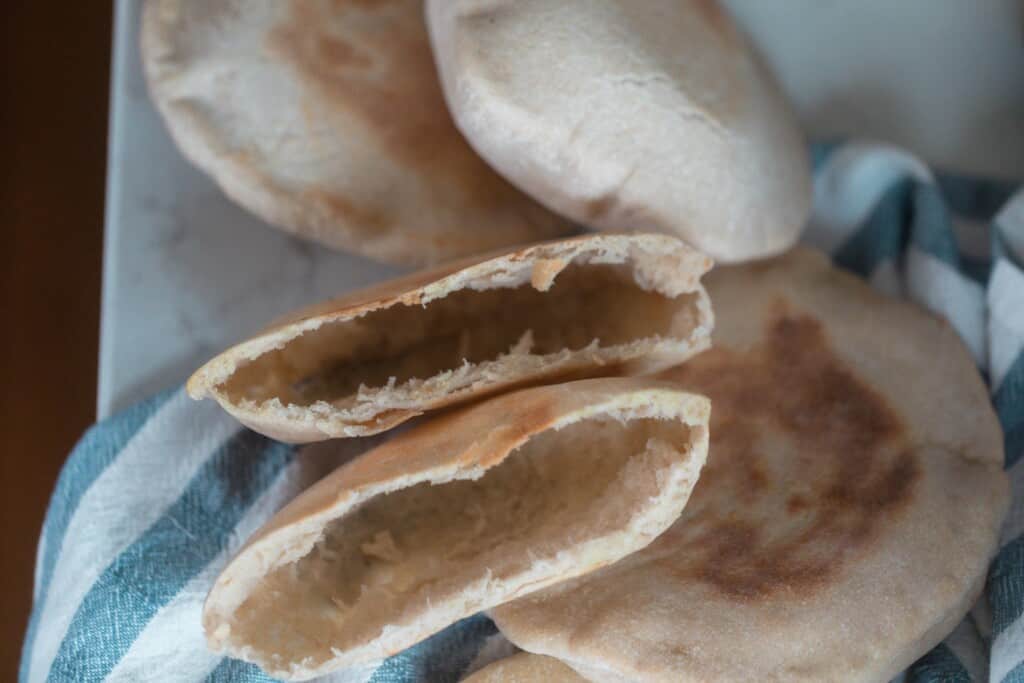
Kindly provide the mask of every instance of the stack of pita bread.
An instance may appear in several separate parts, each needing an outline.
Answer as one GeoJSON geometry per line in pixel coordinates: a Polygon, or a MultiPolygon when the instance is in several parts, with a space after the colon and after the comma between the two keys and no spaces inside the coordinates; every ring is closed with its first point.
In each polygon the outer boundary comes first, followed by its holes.
{"type": "Polygon", "coordinates": [[[231,561],[209,592],[202,623],[210,646],[284,679],[301,680],[382,660],[481,610],[524,652],[474,673],[471,681],[887,681],[946,636],[979,596],[1007,503],[1000,428],[968,352],[948,325],[911,305],[887,299],[809,250],[793,246],[808,212],[808,170],[797,127],[779,91],[728,16],[709,0],[562,0],[358,0],[148,0],[142,50],[154,98],[183,151],[240,203],[285,228],[377,258],[417,263],[464,258],[301,310],[210,360],[187,383],[193,398],[212,398],[251,429],[293,444],[387,434],[280,510],[231,561]],[[567,231],[574,222],[603,232],[512,246],[567,231]]]}
{"type": "Polygon", "coordinates": [[[794,244],[810,208],[809,169],[798,126],[780,90],[727,15],[711,0],[559,0],[363,0],[146,0],[140,45],[151,95],[184,156],[215,179],[227,195],[271,224],[331,246],[397,264],[424,265],[571,232],[579,225],[597,229],[658,231],[677,235],[722,262],[774,255],[794,244]]]}

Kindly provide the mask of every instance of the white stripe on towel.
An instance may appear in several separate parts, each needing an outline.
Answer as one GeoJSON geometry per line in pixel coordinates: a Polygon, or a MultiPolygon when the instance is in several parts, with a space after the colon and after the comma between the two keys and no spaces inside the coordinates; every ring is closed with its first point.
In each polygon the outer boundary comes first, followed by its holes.
{"type": "Polygon", "coordinates": [[[103,571],[177,500],[199,466],[239,428],[239,424],[211,402],[196,404],[182,390],[170,399],[139,431],[83,495],[67,527],[40,616],[36,639],[31,652],[27,678],[30,682],[45,681],[68,627],[83,599],[103,571]]]}
{"type": "Polygon", "coordinates": [[[991,392],[995,394],[1009,369],[1024,349],[1024,315],[1020,315],[1024,308],[1024,273],[1005,260],[1001,258],[994,267],[990,280],[988,290],[990,357],[990,372],[991,392]]]}
{"type": "Polygon", "coordinates": [[[809,226],[801,240],[831,254],[851,236],[860,229],[883,195],[897,182],[907,177],[927,182],[933,180],[929,169],[917,159],[894,147],[872,143],[849,143],[833,152],[815,176],[813,208],[809,226]]]}
{"type": "Polygon", "coordinates": [[[44,522],[37,547],[35,561],[35,565],[33,577],[33,605],[38,602],[41,592],[43,560],[47,541],[46,527],[44,522]]]}
{"type": "Polygon", "coordinates": [[[1005,243],[1013,253],[1019,264],[1024,261],[1024,190],[1018,190],[1014,196],[1005,204],[995,218],[994,222],[998,227],[1005,243]]]}
{"type": "Polygon", "coordinates": [[[1007,626],[994,640],[991,649],[990,674],[989,681],[1000,682],[1015,667],[1024,659],[1024,615],[1007,626]]]}
{"type": "MultiPolygon", "coordinates": [[[[221,663],[222,655],[212,653],[207,649],[201,623],[201,613],[206,594],[218,574],[246,540],[281,507],[340,463],[367,448],[376,441],[363,440],[347,441],[337,444],[307,446],[280,474],[265,492],[257,499],[235,527],[229,545],[182,589],[171,601],[157,612],[105,680],[109,683],[131,683],[144,679],[152,672],[153,662],[160,662],[161,668],[178,672],[182,681],[202,680],[221,663]]],[[[333,678],[346,683],[363,683],[370,678],[376,669],[376,665],[366,670],[347,672],[348,678],[333,678]]]]}
{"type": "Polygon", "coordinates": [[[145,679],[153,671],[153,662],[159,662],[162,669],[172,671],[183,681],[202,680],[221,662],[222,655],[212,653],[207,649],[201,622],[201,613],[206,594],[220,571],[245,540],[277,510],[297,493],[294,470],[300,467],[294,460],[278,478],[253,504],[236,526],[228,547],[214,558],[207,566],[188,582],[172,600],[158,611],[134,641],[126,653],[106,678],[107,683],[131,683],[145,679]]]}
{"type": "Polygon", "coordinates": [[[970,351],[977,365],[983,369],[987,367],[987,345],[985,293],[982,287],[949,265],[911,244],[906,253],[906,284],[908,293],[913,301],[944,317],[950,322],[970,351]]]}

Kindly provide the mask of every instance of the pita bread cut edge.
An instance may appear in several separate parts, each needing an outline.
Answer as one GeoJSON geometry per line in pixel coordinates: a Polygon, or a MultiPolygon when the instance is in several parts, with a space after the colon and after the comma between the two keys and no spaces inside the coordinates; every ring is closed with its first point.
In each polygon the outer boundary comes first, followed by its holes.
{"type": "Polygon", "coordinates": [[[533,245],[416,274],[299,311],[284,322],[220,354],[197,371],[186,385],[193,399],[212,397],[237,419],[258,432],[284,441],[303,442],[379,433],[424,412],[519,386],[587,376],[645,372],[673,365],[707,348],[713,323],[710,304],[699,280],[712,261],[670,235],[593,235],[533,245]]]}
{"type": "Polygon", "coordinates": [[[980,595],[1009,502],[1001,431],[985,387],[966,348],[948,323],[908,303],[886,298],[856,278],[831,266],[822,254],[800,248],[772,261],[714,270],[706,279],[717,317],[712,349],[663,374],[682,388],[708,396],[713,405],[709,459],[681,518],[652,544],[612,566],[491,610],[498,627],[517,647],[563,660],[593,681],[888,681],[942,640],[964,616],[980,595]]]}
{"type": "Polygon", "coordinates": [[[256,663],[272,675],[300,681],[341,668],[361,666],[399,652],[464,617],[563,580],[595,570],[647,545],[675,520],[684,507],[707,455],[709,401],[651,378],[600,378],[520,390],[420,423],[332,473],[294,500],[259,530],[216,580],[204,607],[203,623],[211,649],[256,663]]]}

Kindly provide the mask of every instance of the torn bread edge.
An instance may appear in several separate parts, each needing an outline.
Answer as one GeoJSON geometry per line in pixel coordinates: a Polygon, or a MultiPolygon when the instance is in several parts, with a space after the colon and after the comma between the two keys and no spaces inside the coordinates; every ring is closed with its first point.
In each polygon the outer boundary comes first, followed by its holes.
{"type": "Polygon", "coordinates": [[[186,385],[192,399],[214,398],[224,409],[245,425],[272,438],[295,443],[378,434],[426,411],[456,404],[505,389],[588,369],[593,374],[610,374],[601,367],[614,364],[629,375],[668,368],[708,348],[713,324],[712,306],[699,279],[714,265],[711,259],[672,236],[656,234],[602,234],[552,241],[465,260],[400,278],[298,311],[266,331],[221,353],[194,373],[186,385]],[[687,338],[642,338],[627,344],[600,348],[596,345],[537,356],[523,352],[523,341],[493,360],[462,365],[426,378],[414,378],[398,386],[391,385],[358,392],[356,407],[347,410],[322,400],[308,406],[284,404],[278,399],[258,401],[233,399],[224,387],[238,368],[328,324],[354,319],[394,306],[422,306],[461,290],[513,289],[528,283],[538,291],[548,291],[560,272],[571,264],[623,264],[631,266],[634,280],[640,288],[672,298],[696,293],[696,324],[687,338]]]}
{"type": "Polygon", "coordinates": [[[210,649],[257,664],[272,675],[291,680],[304,680],[343,668],[363,666],[404,650],[464,617],[603,567],[645,547],[679,518],[708,455],[710,400],[684,391],[673,383],[647,378],[599,378],[520,390],[491,399],[417,425],[329,475],[286,506],[255,534],[218,577],[204,604],[203,623],[210,649]],[[488,568],[462,590],[458,600],[436,603],[430,600],[394,617],[379,633],[363,635],[363,643],[344,651],[332,648],[333,657],[322,661],[299,653],[263,652],[240,640],[232,628],[233,616],[275,570],[299,560],[312,551],[330,524],[352,513],[369,499],[423,483],[440,484],[461,479],[476,479],[505,460],[532,437],[582,421],[609,416],[623,423],[644,418],[678,419],[688,428],[686,443],[673,445],[675,455],[666,460],[663,449],[647,449],[627,462],[647,457],[643,464],[655,468],[656,493],[623,504],[630,515],[625,525],[588,538],[530,563],[530,570],[498,580],[488,568]]]}

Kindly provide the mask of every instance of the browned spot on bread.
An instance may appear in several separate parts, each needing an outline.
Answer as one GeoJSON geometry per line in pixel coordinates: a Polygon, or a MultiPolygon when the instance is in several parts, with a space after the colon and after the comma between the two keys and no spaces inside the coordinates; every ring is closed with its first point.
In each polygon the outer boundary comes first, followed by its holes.
{"type": "Polygon", "coordinates": [[[369,56],[355,47],[350,43],[323,35],[320,41],[314,43],[315,57],[321,62],[331,64],[341,68],[354,69],[371,67],[373,63],[369,56]]]}
{"type": "Polygon", "coordinates": [[[584,208],[585,217],[589,220],[595,220],[605,216],[610,212],[615,205],[617,200],[615,196],[610,195],[605,195],[586,201],[584,208]]]}
{"type": "Polygon", "coordinates": [[[336,192],[332,192],[325,189],[317,188],[308,191],[304,194],[304,198],[313,204],[322,206],[329,215],[340,216],[351,222],[355,226],[372,231],[375,234],[380,235],[393,226],[393,218],[381,210],[372,206],[365,206],[350,200],[336,192]]]}
{"type": "Polygon", "coordinates": [[[786,505],[786,510],[792,514],[797,514],[807,509],[810,505],[808,500],[803,496],[799,494],[792,494],[787,498],[786,505]]]}
{"type": "Polygon", "coordinates": [[[750,463],[746,472],[747,478],[747,493],[752,496],[756,495],[766,487],[768,483],[768,477],[755,461],[750,463]]]}
{"type": "Polygon", "coordinates": [[[898,514],[912,496],[920,465],[907,445],[903,424],[882,395],[859,379],[833,351],[820,321],[791,311],[780,302],[767,324],[761,341],[742,353],[720,346],[665,374],[713,401],[709,461],[680,522],[655,542],[673,556],[660,562],[662,569],[686,580],[697,579],[738,600],[760,598],[783,592],[803,594],[829,582],[849,558],[868,549],[890,516],[898,514]]]}
{"type": "MultiPolygon", "coordinates": [[[[488,168],[470,148],[452,122],[445,103],[429,45],[421,0],[292,0],[286,20],[272,29],[267,40],[268,52],[292,65],[306,84],[324,125],[331,125],[349,135],[360,135],[348,122],[356,119],[390,158],[429,179],[429,190],[455,196],[461,204],[483,208],[521,204],[526,201],[513,187],[488,168]]],[[[375,200],[384,208],[394,197],[383,197],[375,200]]]]}
{"type": "Polygon", "coordinates": [[[694,10],[701,15],[707,24],[721,36],[729,41],[735,41],[735,30],[731,19],[722,8],[717,0],[696,0],[693,3],[694,10]]]}

